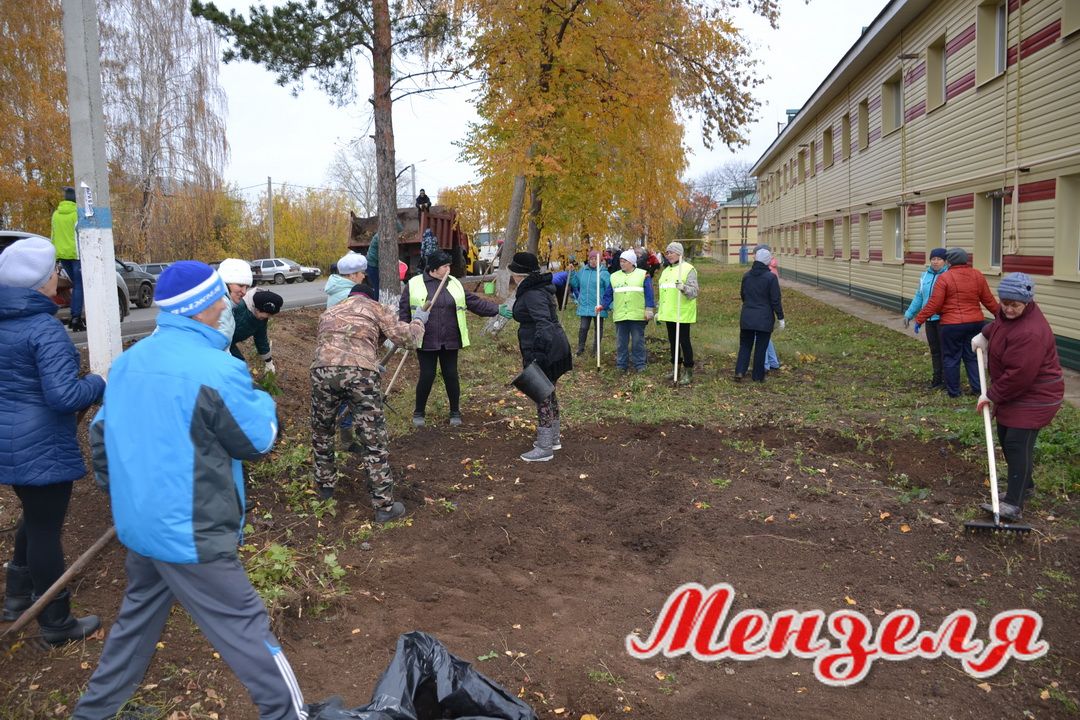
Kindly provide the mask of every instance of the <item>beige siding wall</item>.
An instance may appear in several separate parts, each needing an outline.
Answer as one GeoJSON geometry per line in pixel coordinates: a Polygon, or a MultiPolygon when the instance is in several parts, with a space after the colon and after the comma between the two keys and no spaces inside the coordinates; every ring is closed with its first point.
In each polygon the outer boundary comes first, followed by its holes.
{"type": "MultiPolygon", "coordinates": [[[[907,213],[907,206],[945,203],[945,244],[974,252],[974,265],[986,273],[993,289],[1003,273],[1021,270],[1035,276],[1038,300],[1063,345],[1068,365],[1080,365],[1080,211],[1070,209],[1080,205],[1080,126],[1075,85],[1080,74],[1080,33],[1060,37],[1063,0],[1015,0],[1008,16],[1007,71],[977,82],[980,41],[993,36],[976,34],[977,4],[972,0],[938,0],[904,27],[887,28],[889,44],[827,104],[803,110],[814,114],[798,133],[785,138],[768,165],[757,168],[759,178],[773,178],[771,188],[758,209],[759,230],[777,249],[784,271],[899,309],[911,299],[938,230],[929,228],[926,211],[907,213]],[[868,254],[850,260],[815,254],[825,246],[821,220],[835,219],[834,243],[838,252],[843,246],[842,217],[867,213],[868,254]],[[927,48],[945,37],[945,103],[928,110],[927,48]],[[904,122],[899,129],[883,133],[883,87],[900,73],[904,122]],[[894,237],[883,237],[882,210],[900,209],[906,263],[894,259],[894,237]],[[991,266],[991,211],[994,193],[1002,197],[1001,262],[991,266]],[[869,110],[869,147],[859,150],[859,106],[865,100],[869,110]],[[799,182],[783,184],[785,165],[797,176],[799,151],[807,153],[806,176],[799,182]],[[835,161],[825,168],[822,141],[825,128],[832,128],[835,161]],[[851,117],[851,152],[845,161],[842,151],[842,117],[851,117]],[[818,168],[809,168],[809,144],[816,146],[818,168]]],[[[851,224],[851,249],[859,250],[860,228],[851,224]]]]}

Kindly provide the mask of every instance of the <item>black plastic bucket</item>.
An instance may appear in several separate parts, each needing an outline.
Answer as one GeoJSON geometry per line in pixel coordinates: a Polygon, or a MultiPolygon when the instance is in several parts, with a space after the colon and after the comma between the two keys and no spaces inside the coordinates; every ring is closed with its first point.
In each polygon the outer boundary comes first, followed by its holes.
{"type": "Polygon", "coordinates": [[[512,385],[538,404],[542,403],[551,396],[555,389],[553,384],[534,360],[527,366],[511,381],[512,385]]]}

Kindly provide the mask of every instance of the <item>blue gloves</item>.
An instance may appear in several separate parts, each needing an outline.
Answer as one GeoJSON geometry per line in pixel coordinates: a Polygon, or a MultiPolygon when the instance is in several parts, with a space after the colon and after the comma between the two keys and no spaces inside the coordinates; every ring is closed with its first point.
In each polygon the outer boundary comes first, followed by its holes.
{"type": "Polygon", "coordinates": [[[919,323],[915,323],[914,327],[914,331],[915,335],[918,335],[920,330],[922,326],[923,325],[919,323]]]}

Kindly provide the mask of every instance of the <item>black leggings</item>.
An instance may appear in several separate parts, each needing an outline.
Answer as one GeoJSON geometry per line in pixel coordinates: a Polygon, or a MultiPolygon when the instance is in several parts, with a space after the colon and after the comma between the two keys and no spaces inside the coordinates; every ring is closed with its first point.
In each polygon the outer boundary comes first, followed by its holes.
{"type": "Polygon", "coordinates": [[[441,372],[446,389],[451,413],[459,413],[460,387],[457,365],[458,349],[444,349],[436,351],[418,350],[419,376],[416,390],[415,413],[424,414],[427,401],[434,383],[437,363],[441,368],[441,372]]]}
{"type": "Polygon", "coordinates": [[[998,437],[1008,468],[1007,490],[1003,500],[1022,509],[1028,491],[1033,491],[1035,487],[1033,480],[1034,449],[1039,429],[1010,428],[997,422],[998,437]]]}
{"type": "Polygon", "coordinates": [[[33,582],[35,594],[42,595],[60,576],[65,568],[61,534],[72,491],[73,482],[66,482],[37,486],[12,486],[21,503],[23,512],[16,531],[12,564],[29,568],[33,582]]]}
{"type": "MultiPolygon", "coordinates": [[[[690,337],[691,323],[683,323],[679,325],[679,343],[680,359],[683,366],[692,369],[694,365],[693,349],[691,343],[690,337]]],[[[676,322],[667,321],[666,323],[669,342],[669,363],[674,365],[675,359],[675,346],[676,322]]]]}

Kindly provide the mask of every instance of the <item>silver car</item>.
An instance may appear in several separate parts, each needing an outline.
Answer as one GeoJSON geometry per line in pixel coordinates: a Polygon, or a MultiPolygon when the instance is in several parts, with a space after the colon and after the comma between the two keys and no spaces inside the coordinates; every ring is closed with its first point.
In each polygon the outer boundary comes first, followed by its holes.
{"type": "Polygon", "coordinates": [[[259,273],[255,274],[264,282],[272,282],[276,284],[292,283],[303,279],[303,272],[299,264],[286,258],[277,258],[254,259],[251,264],[253,271],[258,267],[259,273]]]}

